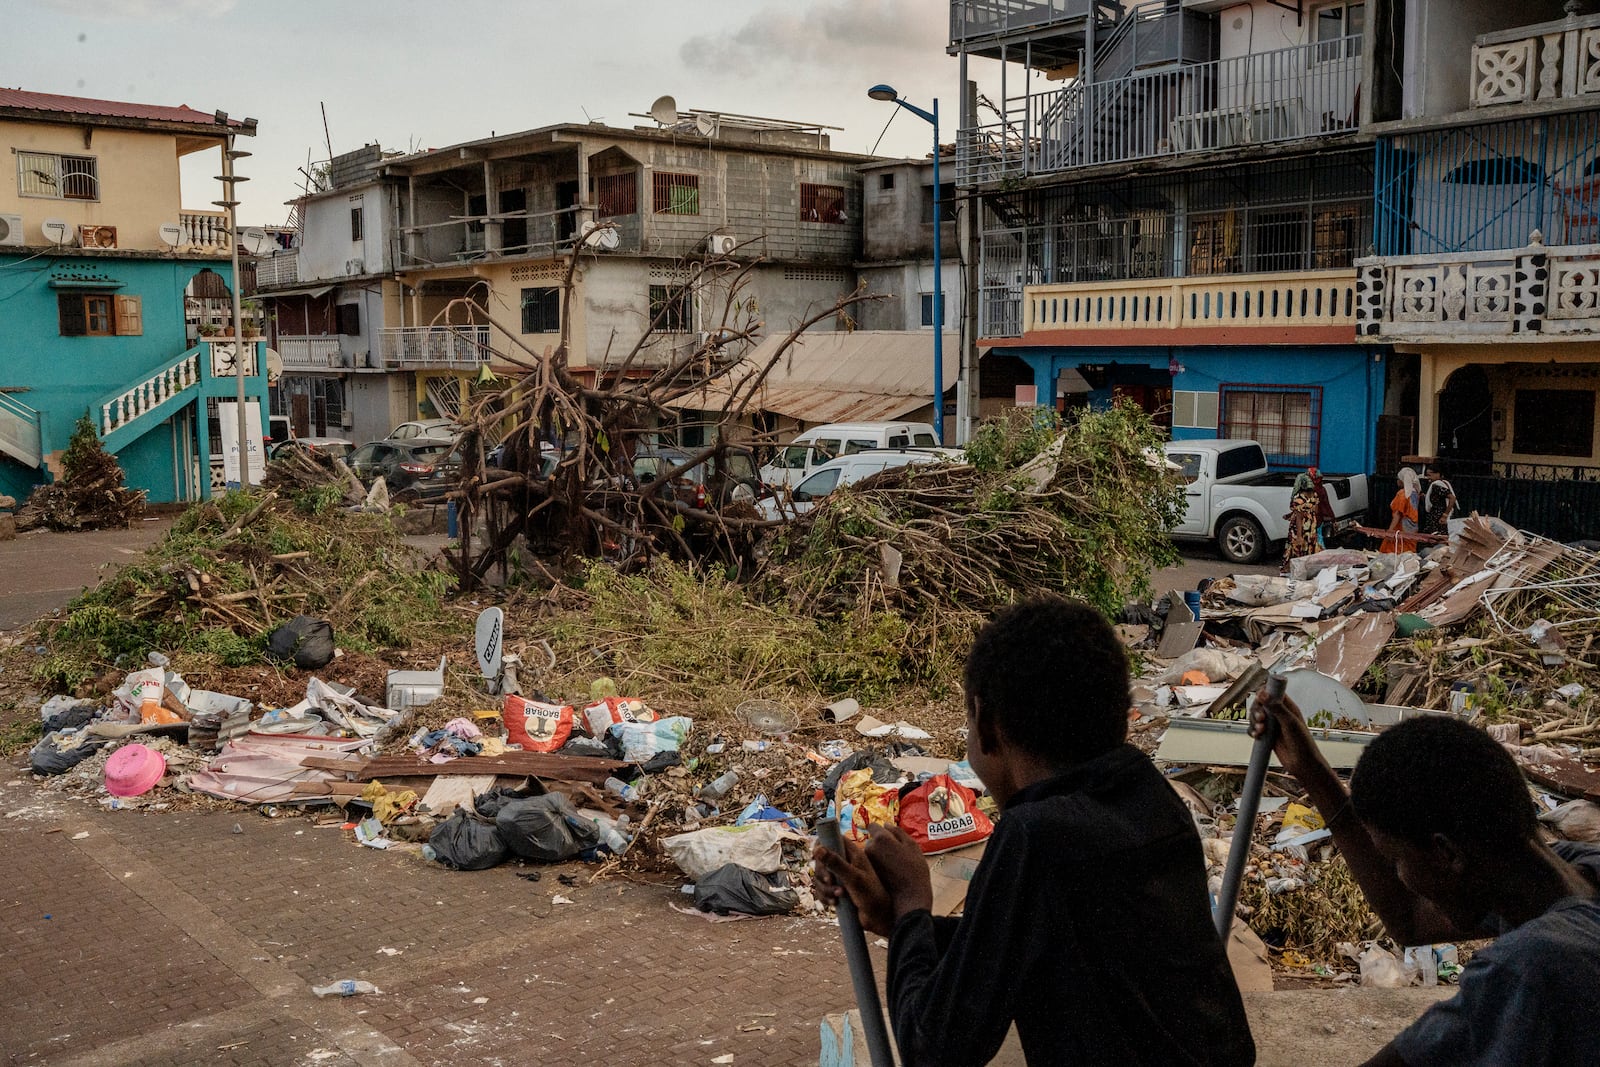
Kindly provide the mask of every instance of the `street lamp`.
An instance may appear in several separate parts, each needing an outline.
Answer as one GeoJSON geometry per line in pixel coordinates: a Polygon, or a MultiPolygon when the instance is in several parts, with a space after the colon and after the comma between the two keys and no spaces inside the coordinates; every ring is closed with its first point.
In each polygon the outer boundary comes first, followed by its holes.
{"type": "Polygon", "coordinates": [[[934,368],[933,389],[935,434],[939,444],[944,444],[944,398],[942,358],[944,323],[942,288],[940,150],[938,101],[934,98],[931,111],[924,110],[900,98],[896,90],[886,84],[879,84],[870,88],[867,95],[874,100],[894,103],[933,125],[934,144],[933,159],[933,253],[935,273],[934,282],[934,368]]]}

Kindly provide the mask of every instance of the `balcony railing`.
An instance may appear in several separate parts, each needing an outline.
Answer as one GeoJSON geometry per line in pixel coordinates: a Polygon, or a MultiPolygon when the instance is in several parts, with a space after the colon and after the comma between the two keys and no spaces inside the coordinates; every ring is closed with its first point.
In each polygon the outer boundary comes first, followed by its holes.
{"type": "Polygon", "coordinates": [[[9,455],[28,467],[38,467],[42,460],[42,426],[39,412],[4,392],[0,392],[0,454],[9,455]]]}
{"type": "MultiPolygon", "coordinates": [[[[1110,330],[1138,334],[1189,328],[1226,328],[1231,329],[1355,326],[1355,272],[1351,270],[1322,271],[1028,286],[1024,291],[1023,333],[1046,332],[1085,333],[1110,330]]],[[[1128,343],[1166,343],[1153,335],[1142,340],[1130,337],[1128,343]]]]}
{"type": "Polygon", "coordinates": [[[1057,91],[1008,99],[1004,121],[962,130],[958,139],[957,181],[969,185],[1090,166],[1260,144],[1280,143],[1353,130],[1358,126],[1362,37],[1353,36],[1227,59],[1135,73],[1106,81],[1072,83],[1057,91]]]}
{"type": "Polygon", "coordinates": [[[182,243],[198,250],[211,251],[228,251],[230,247],[230,235],[227,226],[227,215],[222,212],[200,211],[182,211],[179,215],[179,226],[183,233],[182,243]]]}
{"type": "Polygon", "coordinates": [[[298,283],[298,249],[291,249],[256,259],[257,288],[272,288],[292,286],[298,283]]]}
{"type": "Polygon", "coordinates": [[[1094,0],[956,0],[951,5],[950,40],[953,44],[1033,29],[1086,18],[1098,6],[1094,0]]]}
{"type": "Polygon", "coordinates": [[[1587,15],[1478,36],[1472,51],[1471,106],[1478,107],[1600,95],[1600,15],[1587,15]]]}
{"type": "Polygon", "coordinates": [[[1429,340],[1504,337],[1523,341],[1566,340],[1578,335],[1600,333],[1600,245],[1545,246],[1536,230],[1529,245],[1519,249],[1370,258],[1357,261],[1357,323],[1360,336],[1384,340],[1429,340]]]}
{"type": "Polygon", "coordinates": [[[313,370],[340,369],[345,366],[339,339],[335,337],[313,336],[280,336],[277,340],[275,347],[286,370],[309,369],[313,370]]]}
{"type": "Polygon", "coordinates": [[[457,326],[388,328],[381,331],[381,342],[384,362],[387,367],[398,369],[476,369],[490,361],[490,327],[486,325],[464,325],[457,326]]]}

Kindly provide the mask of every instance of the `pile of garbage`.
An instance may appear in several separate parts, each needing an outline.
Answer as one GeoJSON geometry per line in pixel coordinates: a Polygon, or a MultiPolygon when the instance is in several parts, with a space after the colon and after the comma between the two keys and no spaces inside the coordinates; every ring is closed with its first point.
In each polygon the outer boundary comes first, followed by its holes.
{"type": "Polygon", "coordinates": [[[78,422],[62,457],[62,477],[60,481],[40,486],[31,493],[15,515],[15,528],[19,533],[39,528],[68,531],[128,527],[144,513],[145,491],[127,489],[124,484],[125,475],[116,458],[104,449],[90,419],[85,415],[78,422]]]}
{"type": "MultiPolygon", "coordinates": [[[[1135,685],[1135,736],[1166,770],[1200,826],[1216,890],[1232,837],[1232,812],[1252,746],[1246,721],[1248,705],[1269,674],[1281,676],[1331,766],[1347,773],[1379,730],[1416,715],[1450,714],[1483,727],[1521,763],[1550,836],[1600,841],[1600,776],[1593,771],[1600,744],[1600,672],[1588,656],[1600,634],[1600,557],[1580,547],[1558,544],[1476,515],[1454,522],[1449,542],[1418,555],[1332,550],[1290,561],[1283,576],[1243,575],[1217,580],[1196,591],[1175,590],[1125,611],[1119,632],[1144,668],[1135,685]]],[[[1238,913],[1264,942],[1277,969],[1296,975],[1383,984],[1448,980],[1464,960],[1454,946],[1391,946],[1382,942],[1382,929],[1296,782],[1273,772],[1252,833],[1252,855],[1238,913]]]]}

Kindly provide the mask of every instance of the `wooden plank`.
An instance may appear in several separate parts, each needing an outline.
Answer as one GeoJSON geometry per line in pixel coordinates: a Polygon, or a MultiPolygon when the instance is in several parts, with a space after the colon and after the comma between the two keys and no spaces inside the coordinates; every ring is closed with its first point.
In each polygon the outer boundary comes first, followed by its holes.
{"type": "Polygon", "coordinates": [[[300,758],[301,766],[309,769],[340,773],[359,773],[367,762],[360,758],[343,758],[311,755],[300,758]]]}
{"type": "Polygon", "coordinates": [[[359,797],[366,787],[366,782],[348,782],[305,781],[294,783],[293,795],[299,797],[319,796],[324,797],[345,797],[350,798],[359,797]]]}
{"type": "Polygon", "coordinates": [[[446,775],[483,775],[525,777],[531,774],[538,777],[603,784],[605,778],[630,765],[623,762],[593,757],[567,756],[551,753],[510,752],[498,757],[462,757],[438,764],[427,763],[408,755],[374,758],[356,773],[363,779],[403,777],[431,778],[446,775]]]}

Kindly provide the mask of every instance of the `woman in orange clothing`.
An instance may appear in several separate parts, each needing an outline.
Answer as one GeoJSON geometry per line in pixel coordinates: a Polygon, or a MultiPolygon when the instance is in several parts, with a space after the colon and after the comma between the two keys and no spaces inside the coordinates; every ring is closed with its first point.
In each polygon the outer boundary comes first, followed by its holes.
{"type": "Polygon", "coordinates": [[[1398,489],[1390,504],[1391,520],[1381,551],[1388,553],[1416,552],[1417,542],[1413,536],[1419,531],[1420,484],[1416,472],[1407,466],[1399,470],[1397,477],[1398,489]]]}

